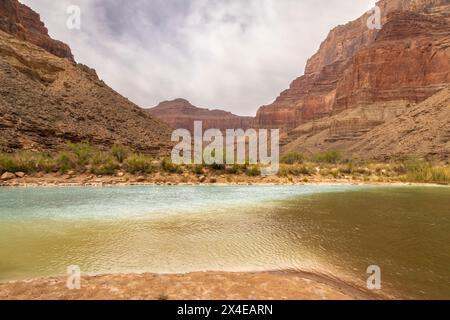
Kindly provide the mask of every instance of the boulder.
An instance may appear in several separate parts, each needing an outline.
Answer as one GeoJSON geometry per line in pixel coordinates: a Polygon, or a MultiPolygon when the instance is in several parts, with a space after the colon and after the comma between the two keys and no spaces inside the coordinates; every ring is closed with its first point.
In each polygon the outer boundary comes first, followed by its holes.
{"type": "Polygon", "coordinates": [[[16,178],[16,175],[12,173],[8,172],[6,172],[2,174],[0,179],[3,181],[11,180],[16,178]]]}
{"type": "Polygon", "coordinates": [[[23,172],[16,172],[15,175],[16,176],[19,178],[23,178],[25,175],[25,173],[23,172]]]}

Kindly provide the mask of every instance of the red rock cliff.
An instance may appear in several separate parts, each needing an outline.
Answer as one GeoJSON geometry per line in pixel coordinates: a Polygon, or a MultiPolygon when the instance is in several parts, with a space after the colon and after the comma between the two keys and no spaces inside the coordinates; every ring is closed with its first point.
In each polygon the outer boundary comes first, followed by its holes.
{"type": "Polygon", "coordinates": [[[293,82],[288,90],[284,91],[273,104],[261,107],[257,114],[256,122],[259,127],[278,128],[288,131],[302,124],[340,111],[344,109],[381,103],[387,105],[416,103],[424,100],[443,88],[445,84],[450,83],[449,66],[450,54],[448,45],[449,41],[449,30],[450,0],[383,0],[377,3],[382,12],[382,30],[372,30],[367,27],[368,13],[356,20],[345,25],[333,29],[316,54],[308,61],[304,75],[293,82]]]}
{"type": "Polygon", "coordinates": [[[227,129],[245,129],[251,128],[254,118],[250,117],[241,117],[225,111],[219,110],[212,110],[195,107],[188,101],[184,99],[177,99],[172,101],[166,101],[161,103],[156,107],[147,110],[151,113],[151,114],[168,124],[175,129],[187,129],[193,132],[194,125],[194,121],[203,121],[203,130],[212,129],[217,129],[224,131],[227,129]]]}
{"type": "Polygon", "coordinates": [[[40,19],[40,16],[30,8],[20,3],[16,0],[0,0],[0,30],[13,35],[18,38],[32,43],[59,57],[68,59],[74,62],[74,59],[69,46],[62,42],[53,39],[48,35],[48,31],[44,24],[40,19]]]}

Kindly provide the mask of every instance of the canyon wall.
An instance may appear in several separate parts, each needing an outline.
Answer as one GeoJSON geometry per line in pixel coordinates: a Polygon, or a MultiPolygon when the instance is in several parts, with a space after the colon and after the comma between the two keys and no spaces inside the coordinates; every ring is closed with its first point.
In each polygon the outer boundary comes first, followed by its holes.
{"type": "Polygon", "coordinates": [[[0,30],[13,35],[18,38],[32,43],[59,57],[68,59],[74,62],[74,59],[70,47],[66,44],[60,41],[54,40],[48,35],[48,31],[44,24],[40,19],[39,15],[27,6],[16,0],[0,0],[0,30]]]}
{"type": "Polygon", "coordinates": [[[381,10],[382,30],[368,28],[367,22],[372,13],[366,13],[361,18],[332,30],[315,55],[308,61],[304,75],[292,82],[289,89],[281,93],[273,104],[261,107],[257,113],[256,122],[259,127],[270,128],[279,128],[287,132],[307,122],[330,116],[348,108],[378,106],[405,106],[409,104],[421,102],[441,89],[450,82],[448,41],[450,5],[449,0],[384,0],[377,3],[381,10]]]}

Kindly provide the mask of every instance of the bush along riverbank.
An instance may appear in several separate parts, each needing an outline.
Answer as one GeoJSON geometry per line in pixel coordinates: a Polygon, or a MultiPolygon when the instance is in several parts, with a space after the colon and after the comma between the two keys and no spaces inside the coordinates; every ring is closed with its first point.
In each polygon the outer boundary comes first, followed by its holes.
{"type": "Polygon", "coordinates": [[[137,184],[141,183],[162,184],[174,184],[235,183],[239,184],[252,183],[269,183],[280,184],[341,181],[346,182],[381,183],[429,183],[446,185],[450,184],[450,167],[448,163],[434,163],[411,157],[384,163],[345,158],[339,152],[334,151],[308,156],[293,151],[282,156],[278,176],[261,177],[261,166],[248,164],[182,165],[173,164],[169,157],[155,158],[148,155],[130,152],[126,147],[117,144],[106,150],[98,150],[85,143],[68,143],[65,149],[57,153],[51,154],[24,151],[14,154],[0,153],[0,172],[2,185],[44,184],[137,184]]]}

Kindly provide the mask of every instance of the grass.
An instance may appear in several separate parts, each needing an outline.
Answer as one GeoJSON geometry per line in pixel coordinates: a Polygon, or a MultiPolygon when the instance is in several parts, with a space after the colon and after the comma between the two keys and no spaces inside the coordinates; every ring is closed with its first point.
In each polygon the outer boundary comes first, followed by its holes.
{"type": "Polygon", "coordinates": [[[413,161],[405,161],[404,166],[406,173],[404,179],[406,181],[412,182],[431,183],[446,184],[450,184],[450,167],[446,166],[433,166],[431,163],[423,161],[411,160],[413,161]]]}

